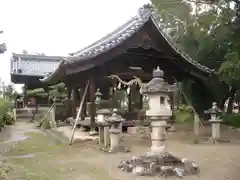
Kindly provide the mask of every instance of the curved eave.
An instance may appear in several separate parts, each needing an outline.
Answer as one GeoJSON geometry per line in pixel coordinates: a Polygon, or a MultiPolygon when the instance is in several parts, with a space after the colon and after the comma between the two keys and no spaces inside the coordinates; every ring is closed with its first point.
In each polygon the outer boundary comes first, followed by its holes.
{"type": "Polygon", "coordinates": [[[156,26],[154,27],[158,29],[158,30],[161,35],[172,49],[182,58],[189,63],[201,71],[206,73],[209,74],[209,75],[214,73],[214,70],[207,67],[203,65],[202,65],[196,61],[194,60],[189,56],[178,48],[177,47],[170,39],[168,36],[167,37],[157,23],[154,17],[152,16],[151,15],[151,20],[154,24],[156,26]]]}
{"type": "Polygon", "coordinates": [[[50,84],[54,84],[58,82],[61,78],[62,77],[64,76],[65,72],[63,68],[64,68],[64,61],[62,61],[56,69],[56,70],[44,77],[45,78],[39,79],[39,80],[44,83],[50,84]]]}

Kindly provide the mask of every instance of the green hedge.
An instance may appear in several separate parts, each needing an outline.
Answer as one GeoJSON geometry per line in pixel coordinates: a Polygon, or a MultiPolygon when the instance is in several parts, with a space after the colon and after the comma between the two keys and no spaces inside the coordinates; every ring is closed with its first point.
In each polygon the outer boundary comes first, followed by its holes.
{"type": "Polygon", "coordinates": [[[14,124],[14,120],[13,115],[10,110],[11,110],[11,104],[10,102],[5,100],[1,98],[0,99],[0,128],[5,126],[6,125],[10,125],[14,124]]]}
{"type": "Polygon", "coordinates": [[[222,119],[223,119],[223,123],[227,125],[234,126],[232,127],[240,128],[240,114],[230,113],[232,114],[223,114],[222,119]]]}

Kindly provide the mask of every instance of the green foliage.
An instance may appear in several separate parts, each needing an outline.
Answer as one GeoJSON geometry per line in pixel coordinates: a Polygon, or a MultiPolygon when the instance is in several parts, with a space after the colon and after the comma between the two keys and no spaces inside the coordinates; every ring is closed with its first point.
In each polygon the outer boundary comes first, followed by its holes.
{"type": "Polygon", "coordinates": [[[9,113],[11,105],[12,104],[8,101],[1,98],[0,99],[0,127],[4,127],[4,125],[8,124],[6,125],[14,124],[14,120],[12,115],[13,114],[9,113]]]}
{"type": "Polygon", "coordinates": [[[175,111],[174,115],[177,122],[184,123],[189,123],[193,122],[194,118],[193,120],[193,112],[191,107],[190,106],[182,105],[181,105],[178,110],[175,111]]]}
{"type": "Polygon", "coordinates": [[[223,81],[227,84],[234,87],[238,86],[239,83],[240,85],[240,63],[239,54],[236,52],[232,52],[225,55],[225,62],[222,63],[220,68],[219,69],[218,73],[222,81],[223,81]]]}
{"type": "Polygon", "coordinates": [[[13,115],[14,114],[10,112],[6,112],[8,113],[5,113],[3,117],[3,121],[4,121],[6,125],[13,125],[15,122],[13,115]]]}
{"type": "Polygon", "coordinates": [[[223,123],[224,123],[231,126],[238,128],[240,128],[240,115],[238,114],[232,113],[230,114],[224,114],[222,118],[223,119],[223,123]]]}
{"type": "Polygon", "coordinates": [[[28,96],[32,96],[47,97],[48,96],[48,92],[47,94],[43,88],[36,88],[38,89],[29,90],[28,89],[26,93],[28,96]]]}
{"type": "MultiPolygon", "coordinates": [[[[205,99],[211,97],[217,102],[221,102],[229,96],[232,96],[232,92],[230,92],[231,87],[236,89],[237,94],[240,90],[239,84],[240,84],[239,78],[240,70],[240,22],[240,5],[239,1],[233,0],[220,0],[205,4],[198,1],[193,5],[189,5],[189,1],[184,1],[178,0],[174,1],[164,0],[152,0],[152,2],[157,9],[162,28],[164,32],[169,32],[171,33],[166,33],[175,43],[181,50],[190,56],[195,60],[206,66],[216,70],[218,78],[209,79],[209,86],[213,94],[206,94],[207,92],[198,93],[199,86],[194,89],[195,83],[191,84],[190,88],[183,88],[191,93],[186,93],[193,105],[203,106],[198,103],[204,103],[200,101],[201,94],[205,94],[205,99]],[[235,1],[236,7],[232,6],[235,1]]],[[[195,3],[191,1],[191,4],[195,3]]]]}

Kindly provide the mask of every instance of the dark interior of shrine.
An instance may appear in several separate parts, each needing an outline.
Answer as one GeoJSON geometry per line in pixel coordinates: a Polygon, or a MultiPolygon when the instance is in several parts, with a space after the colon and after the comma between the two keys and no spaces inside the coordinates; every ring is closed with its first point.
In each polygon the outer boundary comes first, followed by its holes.
{"type": "MultiPolygon", "coordinates": [[[[127,50],[123,53],[112,59],[101,64],[97,64],[94,68],[74,74],[69,74],[67,77],[69,83],[74,84],[81,84],[82,82],[86,82],[89,78],[93,78],[97,79],[96,84],[98,87],[103,85],[106,80],[106,77],[110,75],[117,75],[125,80],[131,80],[134,76],[139,77],[142,81],[146,82],[152,79],[152,72],[158,65],[164,72],[164,79],[171,84],[177,81],[181,81],[185,77],[192,78],[196,80],[200,80],[202,81],[206,80],[207,76],[202,79],[199,78],[204,77],[204,73],[196,69],[196,73],[192,74],[194,67],[184,60],[174,58],[169,56],[169,57],[158,51],[152,48],[146,49],[139,47],[135,48],[131,48],[127,50]],[[199,74],[198,78],[195,74],[199,74]]],[[[71,72],[71,67],[68,67],[68,71],[71,72]]],[[[76,68],[76,66],[73,67],[76,68]]]]}
{"type": "Polygon", "coordinates": [[[11,81],[16,84],[23,84],[27,86],[29,90],[30,89],[41,88],[47,85],[44,84],[44,83],[39,80],[40,79],[44,77],[36,76],[21,75],[17,75],[11,74],[11,81]]]}

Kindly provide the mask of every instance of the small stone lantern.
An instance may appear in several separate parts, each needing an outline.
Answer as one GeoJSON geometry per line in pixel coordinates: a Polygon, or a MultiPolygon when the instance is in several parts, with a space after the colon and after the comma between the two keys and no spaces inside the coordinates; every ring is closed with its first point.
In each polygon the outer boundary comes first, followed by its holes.
{"type": "Polygon", "coordinates": [[[217,103],[215,102],[212,103],[212,108],[208,109],[210,110],[205,111],[206,114],[210,114],[211,118],[209,121],[212,125],[212,138],[214,142],[218,140],[219,140],[220,136],[220,123],[223,121],[221,120],[220,119],[221,110],[217,107],[217,103]]]}
{"type": "Polygon", "coordinates": [[[122,117],[117,114],[117,109],[113,109],[113,112],[112,116],[106,119],[106,122],[110,124],[111,125],[110,134],[110,147],[109,152],[115,152],[120,150],[120,136],[121,132],[120,125],[124,120],[122,117]]]}
{"type": "Polygon", "coordinates": [[[109,132],[110,124],[107,123],[106,120],[108,118],[112,115],[112,111],[108,109],[99,109],[99,111],[98,109],[96,113],[97,115],[97,119],[96,123],[98,124],[99,136],[99,142],[100,146],[104,146],[104,149],[108,149],[109,147],[110,141],[110,137],[109,132]]]}
{"type": "Polygon", "coordinates": [[[99,88],[98,88],[96,93],[95,94],[95,103],[98,104],[99,104],[102,99],[103,94],[101,93],[99,88]]]}
{"type": "Polygon", "coordinates": [[[152,132],[151,137],[152,141],[151,152],[155,154],[161,154],[165,152],[165,138],[166,134],[165,129],[167,122],[172,116],[172,111],[168,104],[169,96],[169,84],[165,82],[164,81],[163,77],[164,73],[158,66],[157,69],[153,71],[153,79],[143,87],[143,94],[147,95],[149,99],[149,108],[146,112],[146,116],[151,122],[152,132]]]}

